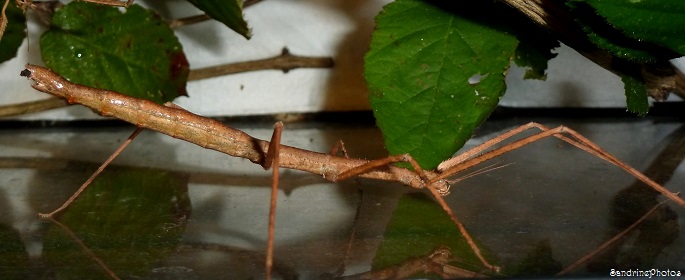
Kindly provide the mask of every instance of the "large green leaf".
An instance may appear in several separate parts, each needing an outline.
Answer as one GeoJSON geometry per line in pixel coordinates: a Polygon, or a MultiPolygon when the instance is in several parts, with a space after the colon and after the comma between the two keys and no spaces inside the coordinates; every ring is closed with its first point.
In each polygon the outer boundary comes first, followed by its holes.
{"type": "Polygon", "coordinates": [[[26,20],[21,9],[12,1],[8,6],[6,10],[6,17],[8,21],[5,31],[0,41],[0,63],[4,62],[16,56],[17,51],[26,36],[25,25],[26,20]]]}
{"type": "Polygon", "coordinates": [[[667,47],[681,55],[685,55],[685,34],[682,27],[685,26],[685,1],[679,0],[634,0],[630,1],[622,0],[586,0],[586,2],[594,8],[598,14],[605,18],[610,25],[623,32],[623,34],[637,40],[653,43],[667,47]]]}
{"type": "Polygon", "coordinates": [[[251,33],[246,21],[244,20],[242,10],[243,4],[243,0],[187,0],[191,3],[203,11],[212,18],[221,22],[231,29],[248,39],[251,37],[251,33]]]}
{"type": "Polygon", "coordinates": [[[94,87],[108,89],[161,103],[172,100],[176,97],[185,93],[189,66],[179,41],[166,23],[156,14],[137,5],[133,5],[122,12],[117,8],[78,1],[73,1],[55,13],[52,27],[43,34],[40,41],[42,57],[47,65],[61,75],[74,82],[94,87]]]}
{"type": "MultiPolygon", "coordinates": [[[[412,0],[399,0],[387,5],[376,19],[377,26],[372,38],[371,47],[365,58],[365,75],[370,91],[370,102],[379,127],[382,131],[387,149],[393,154],[410,153],[423,168],[432,169],[459,149],[472,134],[473,130],[494,110],[505,90],[504,76],[518,42],[515,37],[492,27],[467,18],[454,15],[422,1],[412,0]]],[[[463,8],[470,13],[469,7],[463,8]]]]}
{"type": "Polygon", "coordinates": [[[576,20],[587,34],[589,40],[599,47],[608,51],[618,58],[638,63],[651,63],[670,59],[681,56],[685,53],[685,35],[681,34],[681,26],[685,21],[685,2],[677,0],[651,0],[637,1],[615,0],[572,0],[567,2],[573,13],[576,20]]]}

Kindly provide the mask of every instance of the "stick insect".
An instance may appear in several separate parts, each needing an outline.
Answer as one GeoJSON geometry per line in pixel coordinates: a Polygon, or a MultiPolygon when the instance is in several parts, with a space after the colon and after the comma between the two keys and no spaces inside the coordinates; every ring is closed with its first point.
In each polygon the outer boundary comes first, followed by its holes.
{"type": "MultiPolygon", "coordinates": [[[[355,177],[359,177],[398,182],[419,189],[428,189],[438,203],[457,226],[476,255],[484,266],[495,271],[499,269],[485,259],[464,226],[454,214],[443,198],[449,191],[450,185],[459,180],[449,180],[448,178],[486,161],[547,137],[555,137],[618,167],[685,208],[685,201],[678,196],[607,152],[580,134],[564,126],[551,128],[535,123],[530,123],[511,130],[492,139],[470,150],[441,163],[436,170],[423,170],[409,154],[395,155],[375,160],[358,159],[310,151],[279,144],[283,124],[276,124],[271,142],[254,138],[239,130],[232,128],[212,119],[201,117],[172,104],[161,105],[148,101],[127,96],[111,91],[93,88],[72,83],[46,68],[29,64],[20,74],[35,82],[32,86],[36,89],[65,99],[70,103],[78,103],[91,108],[103,115],[117,118],[139,126],[136,131],[64,205],[51,213],[40,215],[49,219],[66,208],[98,173],[129,143],[142,128],[148,128],[195,144],[208,149],[212,149],[232,156],[245,158],[268,169],[274,167],[272,190],[276,191],[278,182],[278,167],[300,170],[316,174],[334,182],[355,177]],[[536,129],[540,132],[497,148],[492,147],[528,129],[536,129]],[[408,162],[414,170],[393,166],[398,162],[408,162]]],[[[269,277],[273,243],[272,223],[270,227],[267,257],[267,277],[269,277]]],[[[274,220],[275,194],[272,194],[270,221],[274,220]]]]}

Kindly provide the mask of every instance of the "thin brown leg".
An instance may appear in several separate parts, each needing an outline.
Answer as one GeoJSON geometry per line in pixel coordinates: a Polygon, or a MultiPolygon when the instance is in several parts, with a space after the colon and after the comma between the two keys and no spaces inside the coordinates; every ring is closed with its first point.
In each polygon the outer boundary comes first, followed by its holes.
{"type": "Polygon", "coordinates": [[[269,217],[268,236],[267,244],[266,265],[266,279],[271,279],[271,275],[273,264],[274,238],[275,238],[275,216],[279,178],[280,142],[283,126],[283,122],[277,122],[274,126],[274,130],[265,159],[262,165],[266,169],[273,166],[272,183],[269,217]]]}
{"type": "Polygon", "coordinates": [[[42,213],[38,213],[38,217],[43,218],[53,218],[57,214],[65,209],[79,197],[80,195],[105,168],[107,166],[124,150],[143,129],[144,128],[138,127],[119,147],[118,149],[113,152],[110,156],[82,185],[64,204],[55,210],[51,212],[46,214],[42,213]]]}
{"type": "Polygon", "coordinates": [[[621,161],[592,142],[577,132],[565,126],[561,126],[551,129],[536,123],[531,123],[514,129],[480,145],[473,149],[466,152],[467,156],[458,156],[442,163],[437,169],[444,171],[442,174],[430,180],[429,184],[441,180],[486,161],[547,137],[554,136],[597,157],[617,166],[651,187],[673,201],[685,207],[685,201],[677,195],[663,187],[629,165],[621,161]],[[483,151],[500,142],[530,128],[539,128],[541,132],[492,150],[488,152],[475,156],[483,151]]]}
{"type": "Polygon", "coordinates": [[[343,156],[346,158],[350,158],[343,141],[339,139],[331,148],[329,152],[330,155],[335,156],[339,153],[342,152],[343,156]]]}
{"type": "MultiPolygon", "coordinates": [[[[336,271],[333,275],[337,278],[345,273],[346,267],[349,262],[349,256],[351,255],[353,242],[355,240],[356,236],[358,222],[362,204],[363,202],[363,191],[359,188],[359,198],[355,216],[353,222],[352,229],[348,241],[345,253],[345,258],[336,271]]],[[[340,138],[331,148],[329,152],[330,156],[336,156],[341,153],[345,158],[350,158],[344,143],[340,138]]],[[[361,180],[358,178],[354,178],[357,184],[357,185],[361,186],[361,180]]]]}

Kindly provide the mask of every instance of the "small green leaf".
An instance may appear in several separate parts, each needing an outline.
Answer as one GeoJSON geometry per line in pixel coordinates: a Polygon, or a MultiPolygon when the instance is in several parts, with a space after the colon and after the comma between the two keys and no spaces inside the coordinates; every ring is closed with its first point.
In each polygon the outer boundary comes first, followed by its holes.
{"type": "MultiPolygon", "coordinates": [[[[65,225],[97,256],[111,269],[122,278],[133,279],[149,278],[153,268],[174,253],[182,238],[190,211],[190,202],[187,191],[187,176],[179,176],[173,173],[150,169],[136,168],[108,167],[59,218],[60,222],[65,225]]],[[[108,277],[78,244],[60,228],[53,225],[45,236],[43,259],[51,269],[56,279],[101,279],[108,277]]]]}
{"type": "Polygon", "coordinates": [[[12,1],[8,6],[5,12],[8,22],[4,34],[0,40],[0,64],[15,57],[18,49],[26,36],[25,25],[26,20],[22,10],[12,1]]]}
{"type": "Polygon", "coordinates": [[[53,18],[53,26],[40,37],[41,53],[46,64],[56,72],[75,83],[111,90],[160,103],[166,102],[186,93],[185,88],[189,70],[189,66],[179,41],[166,23],[156,14],[137,5],[132,6],[121,12],[117,8],[79,1],[74,1],[57,11],[53,18]]]}
{"type": "Polygon", "coordinates": [[[523,79],[530,79],[547,80],[546,72],[549,60],[554,58],[558,55],[552,52],[552,49],[559,47],[559,42],[555,40],[533,41],[525,40],[520,43],[516,49],[516,54],[513,61],[520,67],[524,67],[527,68],[523,79]]]}
{"type": "MultiPolygon", "coordinates": [[[[382,269],[399,264],[408,259],[428,255],[440,246],[450,248],[454,258],[463,261],[450,264],[470,271],[483,272],[483,267],[479,266],[480,262],[452,220],[439,205],[422,193],[413,193],[402,196],[387,226],[381,243],[374,259],[372,266],[373,270],[382,269]]],[[[487,259],[488,251],[481,247],[482,252],[486,254],[487,259]]]]}
{"type": "Polygon", "coordinates": [[[383,134],[386,146],[391,154],[410,153],[424,169],[432,169],[459,149],[471,136],[473,131],[496,107],[505,90],[504,74],[508,68],[518,42],[516,38],[489,25],[482,24],[465,17],[457,16],[419,0],[398,0],[387,5],[376,18],[377,27],[373,35],[370,49],[365,58],[365,77],[371,92],[369,98],[378,124],[383,134]]]}
{"type": "Polygon", "coordinates": [[[217,20],[247,39],[251,38],[251,32],[243,16],[242,10],[243,4],[243,0],[187,0],[191,3],[214,19],[217,20]]]}
{"type": "Polygon", "coordinates": [[[622,75],[622,80],[624,84],[626,98],[626,102],[628,111],[636,114],[639,116],[644,116],[648,113],[649,109],[649,105],[647,91],[645,86],[643,82],[639,79],[629,75],[622,75]]]}

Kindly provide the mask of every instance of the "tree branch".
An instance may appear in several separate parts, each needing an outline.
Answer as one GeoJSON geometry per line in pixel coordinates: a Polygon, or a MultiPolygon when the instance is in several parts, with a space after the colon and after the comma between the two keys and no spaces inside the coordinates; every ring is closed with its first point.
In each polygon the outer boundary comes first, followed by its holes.
{"type": "Polygon", "coordinates": [[[39,112],[48,110],[56,108],[64,107],[70,105],[64,99],[52,97],[44,100],[34,101],[17,104],[6,105],[0,106],[0,117],[26,114],[39,112]]]}
{"type": "MultiPolygon", "coordinates": [[[[205,68],[191,70],[189,74],[188,81],[204,79],[225,75],[246,72],[272,69],[281,70],[285,73],[293,69],[302,68],[328,68],[333,67],[334,63],[331,57],[312,57],[298,56],[290,54],[287,48],[284,48],[281,55],[266,59],[250,61],[228,64],[205,68]]],[[[0,106],[0,117],[19,115],[39,112],[57,108],[69,106],[69,103],[60,98],[50,98],[44,100],[0,106]]]]}
{"type": "Polygon", "coordinates": [[[308,57],[292,55],[287,48],[283,48],[281,55],[270,58],[258,60],[228,64],[192,70],[189,75],[188,80],[190,81],[210,78],[225,75],[243,72],[273,69],[281,70],[285,73],[293,69],[300,68],[328,68],[333,67],[334,63],[331,57],[308,57]]]}

